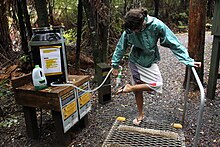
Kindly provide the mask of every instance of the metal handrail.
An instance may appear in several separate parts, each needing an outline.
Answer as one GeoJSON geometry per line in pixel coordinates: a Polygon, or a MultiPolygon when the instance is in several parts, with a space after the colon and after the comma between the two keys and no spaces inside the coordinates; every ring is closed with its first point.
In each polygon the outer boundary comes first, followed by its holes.
{"type": "Polygon", "coordinates": [[[182,123],[184,126],[184,122],[186,113],[188,97],[190,83],[190,79],[191,69],[193,73],[200,90],[200,100],[199,115],[198,115],[196,131],[193,147],[196,147],[197,145],[200,133],[201,126],[202,120],[202,116],[204,108],[205,99],[205,95],[204,88],[202,84],[194,67],[189,67],[188,70],[187,80],[186,87],[186,91],[184,101],[185,99],[184,104],[184,106],[182,119],[182,123]]]}

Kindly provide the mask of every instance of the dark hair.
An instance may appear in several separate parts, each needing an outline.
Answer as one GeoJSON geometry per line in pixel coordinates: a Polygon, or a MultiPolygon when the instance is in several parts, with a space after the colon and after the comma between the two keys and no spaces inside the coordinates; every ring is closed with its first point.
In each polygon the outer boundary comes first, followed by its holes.
{"type": "Polygon", "coordinates": [[[140,8],[136,9],[132,9],[126,13],[126,15],[124,17],[124,29],[127,30],[131,30],[140,29],[142,26],[144,19],[144,17],[146,17],[148,13],[146,9],[140,8]]]}

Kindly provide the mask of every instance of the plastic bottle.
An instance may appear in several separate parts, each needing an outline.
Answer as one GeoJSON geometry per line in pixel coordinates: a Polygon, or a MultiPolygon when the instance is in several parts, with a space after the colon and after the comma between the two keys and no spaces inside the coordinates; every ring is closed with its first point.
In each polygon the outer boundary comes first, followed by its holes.
{"type": "Polygon", "coordinates": [[[121,82],[122,72],[122,67],[120,65],[119,69],[120,67],[119,72],[116,79],[116,87],[118,87],[121,82]]]}
{"type": "Polygon", "coordinates": [[[35,65],[35,67],[32,72],[32,76],[33,84],[35,88],[35,90],[39,90],[43,89],[47,87],[47,81],[43,71],[42,68],[39,67],[39,65],[35,65]]]}

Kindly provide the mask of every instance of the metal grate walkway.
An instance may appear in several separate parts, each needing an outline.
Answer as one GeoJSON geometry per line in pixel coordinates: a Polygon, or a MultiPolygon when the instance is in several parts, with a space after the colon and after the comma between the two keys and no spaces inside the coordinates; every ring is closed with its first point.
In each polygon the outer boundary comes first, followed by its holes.
{"type": "Polygon", "coordinates": [[[143,146],[148,147],[146,146],[154,147],[158,146],[159,147],[185,147],[185,139],[182,130],[173,128],[170,124],[163,122],[157,122],[153,120],[149,121],[146,117],[143,122],[138,126],[134,126],[132,123],[132,120],[121,121],[117,120],[114,123],[106,139],[103,144],[103,147],[116,147],[143,146]]]}

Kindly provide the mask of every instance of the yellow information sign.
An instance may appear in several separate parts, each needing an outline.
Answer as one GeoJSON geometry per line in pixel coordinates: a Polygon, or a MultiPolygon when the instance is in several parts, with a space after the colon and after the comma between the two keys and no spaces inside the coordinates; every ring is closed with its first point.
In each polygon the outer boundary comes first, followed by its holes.
{"type": "Polygon", "coordinates": [[[72,101],[71,103],[64,107],[62,109],[64,115],[62,116],[64,116],[64,120],[65,120],[71,115],[76,112],[76,108],[77,110],[76,105],[76,101],[72,101]]]}
{"type": "Polygon", "coordinates": [[[84,106],[84,105],[90,101],[90,93],[87,93],[83,94],[80,98],[79,96],[80,108],[84,106]]]}

